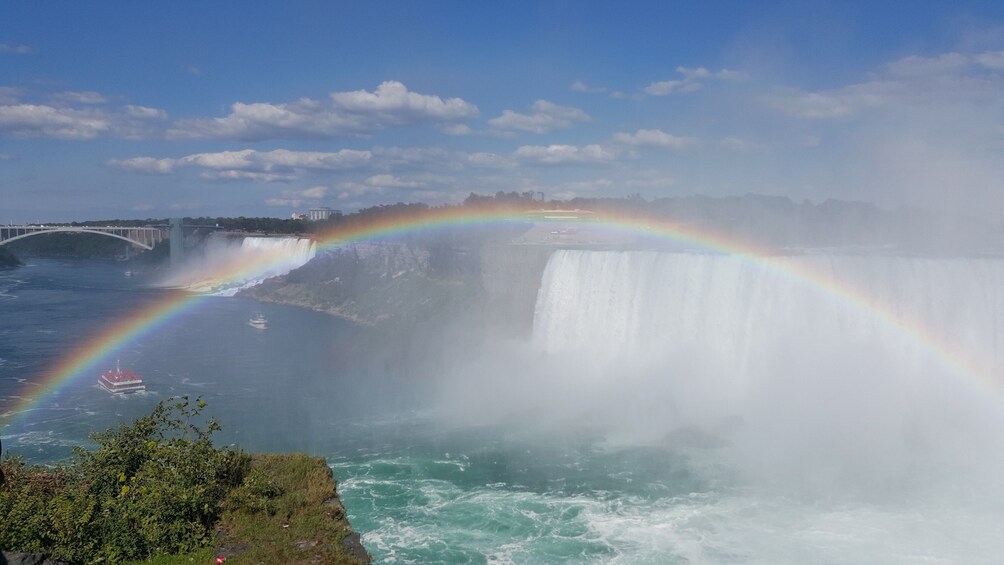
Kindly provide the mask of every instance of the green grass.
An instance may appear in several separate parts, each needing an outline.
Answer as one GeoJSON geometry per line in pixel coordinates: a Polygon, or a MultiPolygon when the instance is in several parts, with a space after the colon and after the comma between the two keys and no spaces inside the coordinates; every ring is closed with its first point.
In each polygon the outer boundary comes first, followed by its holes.
{"type": "Polygon", "coordinates": [[[296,563],[354,564],[362,562],[343,550],[341,542],[351,531],[342,506],[335,492],[335,481],[324,459],[301,454],[257,455],[252,462],[252,470],[245,483],[270,481],[254,488],[267,494],[258,498],[267,500],[267,504],[251,504],[257,511],[248,511],[248,493],[236,488],[227,501],[228,509],[224,514],[217,529],[219,547],[238,550],[227,559],[227,564],[296,563]]]}
{"type": "Polygon", "coordinates": [[[129,565],[170,565],[213,564],[217,555],[227,556],[226,565],[315,563],[320,564],[357,564],[363,562],[344,551],[341,540],[351,532],[342,506],[335,493],[335,483],[324,459],[300,454],[254,455],[251,472],[243,485],[230,493],[224,504],[227,508],[217,526],[215,545],[189,554],[168,556],[162,555],[143,561],[133,562],[129,565]]]}

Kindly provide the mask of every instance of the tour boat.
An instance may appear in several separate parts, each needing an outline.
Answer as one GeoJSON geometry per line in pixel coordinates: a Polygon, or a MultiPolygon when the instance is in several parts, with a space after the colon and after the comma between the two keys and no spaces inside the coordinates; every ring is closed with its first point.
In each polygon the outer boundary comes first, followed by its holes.
{"type": "Polygon", "coordinates": [[[248,321],[249,325],[257,329],[267,329],[267,322],[266,318],[259,313],[257,314],[248,321]]]}
{"type": "Polygon", "coordinates": [[[142,381],[141,377],[130,371],[121,369],[117,363],[116,369],[106,371],[98,378],[98,384],[107,391],[113,394],[122,394],[143,391],[145,391],[145,386],[142,381]]]}

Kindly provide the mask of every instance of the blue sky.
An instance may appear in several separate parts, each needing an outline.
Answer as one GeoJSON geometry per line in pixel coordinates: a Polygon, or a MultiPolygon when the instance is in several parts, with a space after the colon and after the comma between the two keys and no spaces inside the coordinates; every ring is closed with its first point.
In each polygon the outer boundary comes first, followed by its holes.
{"type": "Polygon", "coordinates": [[[1004,203],[1004,4],[1000,2],[371,2],[0,2],[0,222],[215,215],[279,216],[321,205],[346,210],[392,202],[453,203],[472,192],[541,191],[549,197],[732,195],[753,192],[816,201],[839,197],[893,207],[909,205],[994,216],[1004,203]]]}

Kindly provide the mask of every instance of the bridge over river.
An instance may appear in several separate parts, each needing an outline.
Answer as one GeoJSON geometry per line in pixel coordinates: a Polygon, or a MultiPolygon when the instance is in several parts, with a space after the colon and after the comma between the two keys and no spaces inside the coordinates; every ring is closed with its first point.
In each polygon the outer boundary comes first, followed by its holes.
{"type": "Polygon", "coordinates": [[[111,237],[126,241],[144,249],[150,250],[159,242],[170,237],[170,229],[166,227],[133,227],[111,226],[75,226],[53,225],[39,225],[0,225],[0,246],[21,239],[41,234],[66,232],[71,233],[92,233],[111,237]]]}

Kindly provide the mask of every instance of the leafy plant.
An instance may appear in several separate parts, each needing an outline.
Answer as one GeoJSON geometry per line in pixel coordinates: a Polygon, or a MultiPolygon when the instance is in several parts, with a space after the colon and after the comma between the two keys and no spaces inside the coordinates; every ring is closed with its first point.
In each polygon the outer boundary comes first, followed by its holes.
{"type": "Polygon", "coordinates": [[[200,399],[191,402],[187,396],[160,402],[150,414],[126,425],[90,436],[97,446],[94,450],[77,449],[72,463],[54,467],[33,467],[16,458],[2,463],[7,480],[0,488],[0,516],[5,516],[0,532],[0,547],[31,551],[47,551],[69,563],[120,562],[161,554],[189,552],[212,541],[212,528],[222,513],[222,501],[229,491],[242,483],[250,468],[250,457],[241,452],[212,446],[212,434],[221,428],[212,418],[199,425],[206,404],[200,399]]]}

